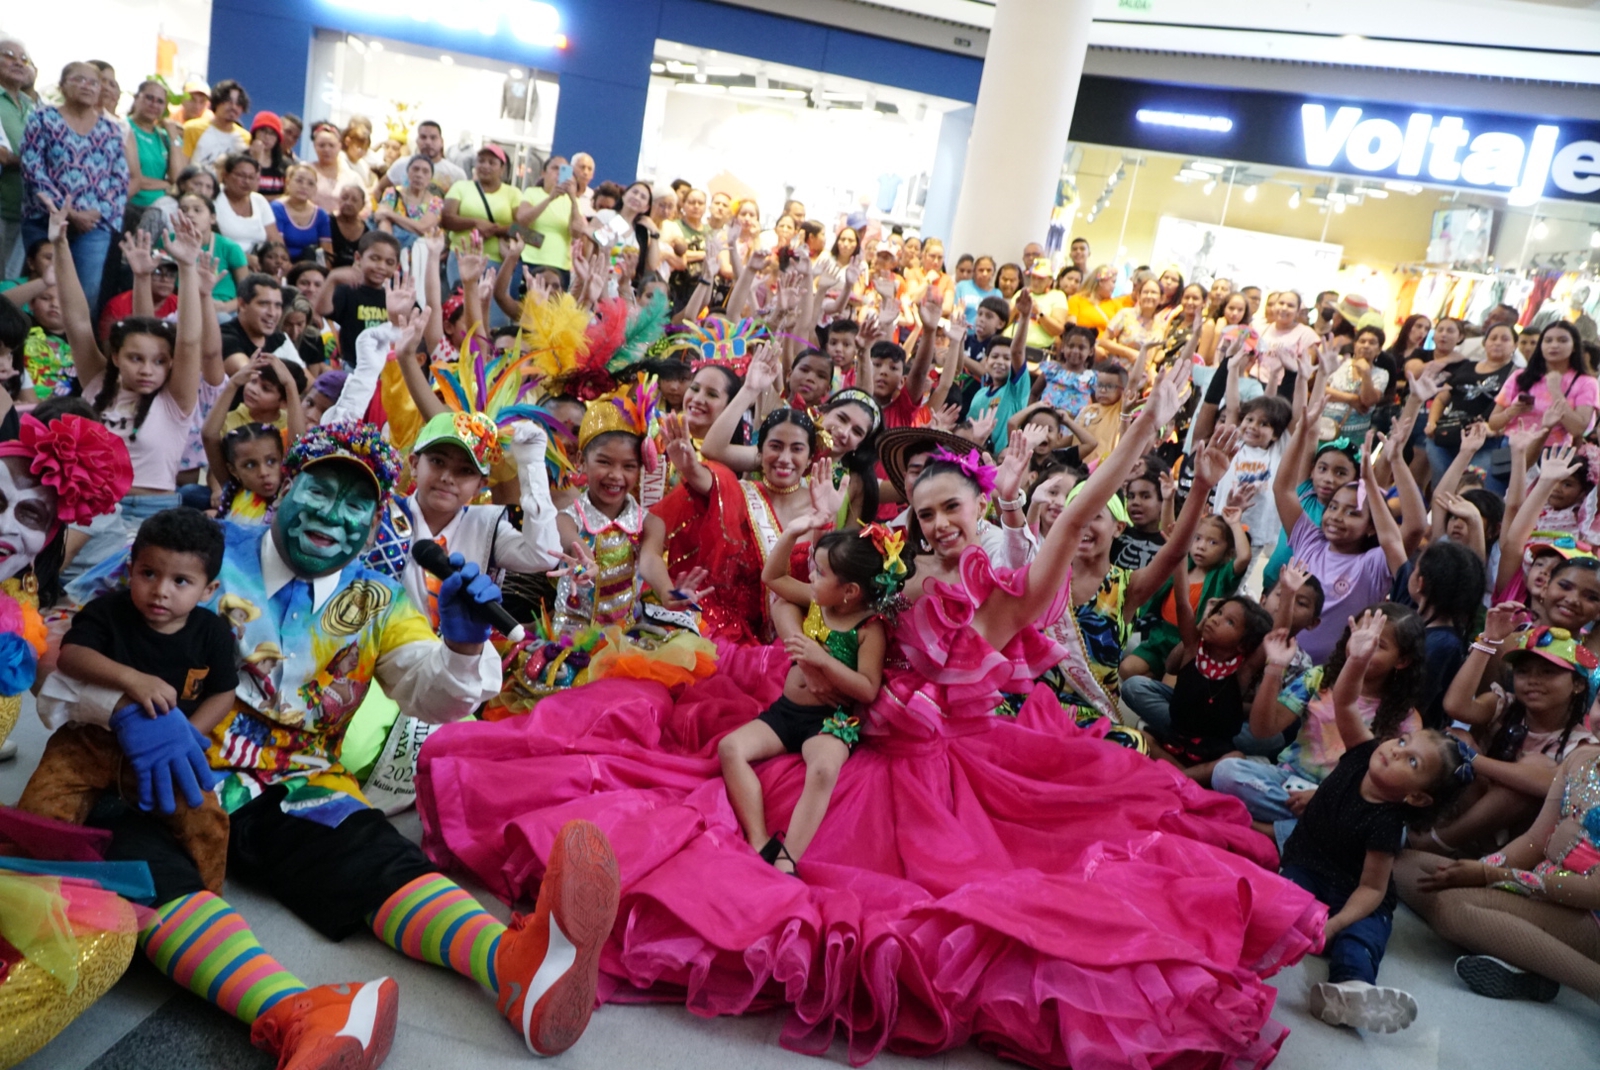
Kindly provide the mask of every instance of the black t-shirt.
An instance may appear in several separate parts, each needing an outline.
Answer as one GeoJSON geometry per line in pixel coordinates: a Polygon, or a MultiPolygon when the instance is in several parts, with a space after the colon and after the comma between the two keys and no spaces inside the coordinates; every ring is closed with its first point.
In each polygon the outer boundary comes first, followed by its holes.
{"type": "Polygon", "coordinates": [[[347,369],[354,370],[357,362],[356,340],[362,332],[372,326],[386,322],[388,318],[385,292],[382,288],[365,285],[353,286],[342,284],[336,288],[332,303],[332,319],[338,328],[340,353],[347,369]]]}
{"type": "Polygon", "coordinates": [[[1146,532],[1130,527],[1114,539],[1111,551],[1112,565],[1135,570],[1145,568],[1168,541],[1160,532],[1146,532]]]}
{"type": "MultiPolygon", "coordinates": [[[[224,359],[235,354],[254,355],[258,348],[236,318],[221,326],[222,352],[224,359]]],[[[275,355],[287,340],[286,334],[280,331],[274,333],[266,338],[259,348],[268,355],[275,355]]]]}
{"type": "MultiPolygon", "coordinates": [[[[1338,883],[1345,895],[1355,890],[1359,884],[1368,851],[1396,854],[1402,849],[1405,824],[1412,809],[1403,803],[1370,803],[1359,794],[1371,758],[1381,741],[1374,739],[1346,751],[1332,772],[1317,789],[1283,850],[1282,865],[1303,867],[1338,883]]],[[[1383,905],[1392,909],[1397,896],[1391,880],[1383,905]]]]}
{"type": "Polygon", "coordinates": [[[1494,409],[1497,397],[1504,385],[1517,370],[1512,361],[1486,374],[1478,373],[1474,360],[1461,360],[1451,365],[1446,382],[1451,389],[1450,397],[1436,427],[1433,439],[1435,445],[1453,453],[1459,449],[1461,431],[1474,421],[1487,420],[1494,409]]]}
{"type": "Polygon", "coordinates": [[[93,599],[78,612],[62,642],[91,649],[116,662],[161,679],[178,691],[180,708],[187,717],[208,697],[234,689],[238,683],[233,634],[213,611],[197,605],[177,634],[161,634],[150,627],[135,607],[127,589],[93,599]]]}

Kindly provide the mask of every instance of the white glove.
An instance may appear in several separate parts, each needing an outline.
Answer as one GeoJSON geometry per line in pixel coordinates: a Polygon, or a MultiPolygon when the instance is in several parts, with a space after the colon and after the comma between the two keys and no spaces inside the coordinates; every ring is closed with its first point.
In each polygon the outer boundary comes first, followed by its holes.
{"type": "Polygon", "coordinates": [[[513,424],[510,451],[515,462],[519,469],[543,464],[548,444],[548,436],[543,427],[533,421],[523,420],[513,424]]]}

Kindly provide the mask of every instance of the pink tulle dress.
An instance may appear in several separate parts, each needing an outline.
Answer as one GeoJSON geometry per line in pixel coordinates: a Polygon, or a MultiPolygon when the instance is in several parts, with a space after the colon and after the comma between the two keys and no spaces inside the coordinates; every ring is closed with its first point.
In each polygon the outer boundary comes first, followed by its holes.
{"type": "MultiPolygon", "coordinates": [[[[856,1066],[884,1050],[927,1056],[968,1042],[1035,1067],[1257,1067],[1271,1062],[1287,1031],[1270,1017],[1276,992],[1261,979],[1320,945],[1326,908],[1272,871],[1277,856],[1237,800],[1201,789],[1170,768],[1082,730],[1034,678],[1060,651],[1031,626],[997,652],[970,627],[976,607],[998,588],[1020,593],[1025,573],[995,572],[980,550],[967,551],[959,587],[929,580],[922,598],[900,618],[882,691],[868,712],[863,742],[844,765],[826,818],[793,878],[763,863],[742,837],[719,774],[716,740],[754,717],[780,693],[787,662],[781,647],[722,647],[720,672],[673,697],[660,685],[605,680],[547,698],[524,718],[440,727],[423,748],[416,782],[427,850],[441,865],[466,867],[508,900],[534,895],[557,830],[570,818],[592,819],[610,835],[622,870],[622,908],[601,965],[603,1000],[682,1000],[695,1014],[735,1014],[787,1005],[786,1048],[820,1055],[842,1031],[856,1066]],[[1015,720],[993,715],[1002,692],[1030,694],[1015,720]]],[[[786,755],[759,766],[771,828],[784,828],[805,782],[801,759],[786,755]]],[[[1065,609],[1067,587],[1044,620],[1065,609]]]]}

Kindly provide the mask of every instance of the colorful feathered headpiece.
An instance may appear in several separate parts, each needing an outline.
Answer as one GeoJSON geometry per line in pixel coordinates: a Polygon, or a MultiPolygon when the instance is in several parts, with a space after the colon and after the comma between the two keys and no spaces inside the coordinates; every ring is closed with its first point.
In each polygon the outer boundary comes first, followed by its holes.
{"type": "Polygon", "coordinates": [[[719,316],[707,316],[674,337],[674,350],[686,350],[691,364],[697,369],[708,364],[714,364],[730,368],[742,377],[745,372],[758,342],[769,337],[769,332],[762,322],[747,317],[735,322],[719,316]]]}
{"type": "MultiPolygon", "coordinates": [[[[543,391],[548,394],[568,392],[582,396],[575,388],[588,370],[590,315],[566,292],[547,299],[541,299],[531,294],[524,300],[516,343],[511,351],[519,362],[525,358],[528,362],[527,373],[535,378],[543,391]]],[[[590,396],[595,396],[606,391],[600,390],[590,396]]]]}
{"type": "Polygon", "coordinates": [[[646,471],[655,471],[657,456],[652,436],[652,426],[655,421],[658,395],[655,379],[641,374],[633,385],[621,388],[614,393],[597,399],[589,404],[578,435],[578,448],[581,453],[595,437],[608,432],[624,432],[638,436],[643,442],[643,461],[646,471]]]}

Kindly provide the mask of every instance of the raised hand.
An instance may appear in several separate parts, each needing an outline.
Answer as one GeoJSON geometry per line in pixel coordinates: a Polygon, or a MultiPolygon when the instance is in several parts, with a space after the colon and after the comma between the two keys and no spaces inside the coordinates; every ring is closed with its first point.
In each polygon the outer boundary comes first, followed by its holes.
{"type": "Polygon", "coordinates": [[[1187,385],[1193,366],[1185,363],[1177,363],[1159,376],[1152,390],[1145,410],[1151,414],[1158,430],[1169,426],[1181,407],[1183,387],[1187,385]]]}
{"type": "Polygon", "coordinates": [[[777,387],[782,377],[780,364],[776,353],[770,343],[763,343],[757,351],[747,368],[745,385],[759,395],[777,387]]]}
{"type": "Polygon", "coordinates": [[[1310,572],[1300,558],[1294,558],[1280,571],[1279,580],[1291,596],[1298,592],[1310,578],[1310,572]]]}
{"type": "Polygon", "coordinates": [[[1365,663],[1376,650],[1388,618],[1378,611],[1368,609],[1359,619],[1350,617],[1350,634],[1345,646],[1348,661],[1365,663]]]}
{"type": "Polygon", "coordinates": [[[1486,641],[1492,643],[1501,642],[1517,631],[1522,617],[1526,611],[1522,604],[1508,601],[1500,603],[1487,610],[1482,635],[1486,641]]]}
{"type": "Polygon", "coordinates": [[[591,550],[582,540],[573,543],[570,553],[562,553],[558,556],[564,564],[545,573],[549,578],[557,580],[568,579],[579,589],[593,586],[598,570],[596,560],[591,550]]]}
{"type": "Polygon", "coordinates": [[[121,239],[120,246],[123,256],[133,274],[137,277],[152,275],[156,265],[151,249],[151,241],[149,232],[137,229],[127,232],[121,239]]]}
{"type": "Polygon", "coordinates": [[[1269,665],[1285,667],[1292,663],[1295,654],[1298,650],[1297,644],[1287,629],[1280,628],[1272,631],[1265,638],[1262,645],[1269,665]]]}
{"type": "Polygon", "coordinates": [[[1539,480],[1556,483],[1579,472],[1584,464],[1584,460],[1572,446],[1548,447],[1541,452],[1539,464],[1539,480]]]}
{"type": "Polygon", "coordinates": [[[954,429],[960,418],[960,407],[954,403],[945,405],[942,409],[931,414],[929,426],[933,429],[950,432],[954,429]]]}
{"type": "Polygon", "coordinates": [[[502,259],[503,262],[519,262],[527,243],[518,231],[512,233],[500,239],[502,259]]]}
{"type": "Polygon", "coordinates": [[[1197,459],[1195,471],[1196,477],[1213,486],[1221,481],[1242,444],[1237,425],[1225,424],[1217,427],[1197,459]]]}
{"type": "Polygon", "coordinates": [[[835,487],[832,476],[832,460],[824,454],[815,459],[810,470],[809,493],[812,510],[825,517],[832,518],[838,515],[845,499],[845,490],[841,487],[835,487]]]}
{"type": "Polygon", "coordinates": [[[205,236],[201,234],[197,225],[187,216],[178,212],[172,218],[173,228],[168,234],[164,244],[165,250],[170,257],[181,266],[189,266],[194,265],[205,243],[205,236]]]}
{"type": "Polygon", "coordinates": [[[1508,445],[1514,450],[1519,451],[1525,456],[1531,448],[1544,439],[1545,433],[1543,429],[1535,427],[1521,426],[1507,430],[1508,445]]]}
{"type": "Polygon", "coordinates": [[[957,431],[960,436],[968,439],[981,448],[989,441],[997,422],[997,406],[990,406],[980,414],[971,418],[969,429],[957,431]]]}
{"type": "Polygon", "coordinates": [[[918,312],[924,330],[931,332],[937,328],[942,312],[942,299],[935,286],[929,285],[925,290],[921,300],[918,305],[918,312]]]}
{"type": "Polygon", "coordinates": [[[1020,492],[1021,481],[1034,451],[1048,432],[1037,424],[1027,424],[1010,436],[996,474],[995,494],[998,499],[1015,500],[1020,492]]]}
{"type": "Polygon", "coordinates": [[[421,238],[429,252],[431,263],[436,265],[441,262],[448,243],[446,236],[437,225],[421,238]]]}
{"type": "Polygon", "coordinates": [[[1461,432],[1460,445],[1460,451],[1470,456],[1474,455],[1483,448],[1487,440],[1489,433],[1488,425],[1480,420],[1467,425],[1461,432]]]}
{"type": "Polygon", "coordinates": [[[407,273],[401,272],[398,276],[387,279],[384,285],[386,311],[391,322],[402,325],[406,322],[416,304],[416,290],[413,282],[407,273]]]}
{"type": "Polygon", "coordinates": [[[58,207],[48,195],[42,192],[37,194],[38,199],[48,213],[47,239],[53,243],[60,240],[67,233],[69,222],[69,209],[64,206],[58,207]]]}
{"type": "Polygon", "coordinates": [[[1480,516],[1476,508],[1469,502],[1462,497],[1448,492],[1436,491],[1434,495],[1434,504],[1442,508],[1451,515],[1470,521],[1480,516]]]}
{"type": "Polygon", "coordinates": [[[475,280],[483,276],[487,263],[487,258],[484,252],[484,241],[481,233],[475,230],[469,232],[466,248],[457,251],[458,273],[462,279],[471,278],[475,280]]]}
{"type": "Polygon", "coordinates": [[[1230,492],[1222,512],[1225,518],[1235,520],[1239,517],[1252,505],[1259,495],[1261,484],[1236,485],[1230,492]],[[1227,517],[1231,510],[1233,518],[1227,517]]]}
{"type": "Polygon", "coordinates": [[[195,260],[195,270],[201,294],[211,294],[221,276],[222,268],[219,260],[211,253],[201,252],[195,260]]]}

